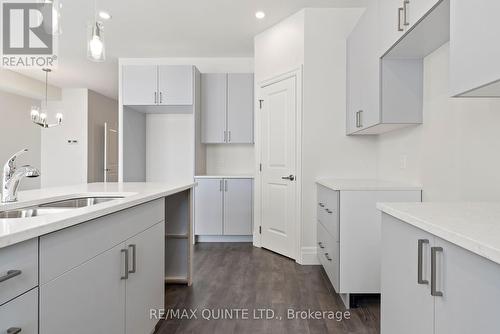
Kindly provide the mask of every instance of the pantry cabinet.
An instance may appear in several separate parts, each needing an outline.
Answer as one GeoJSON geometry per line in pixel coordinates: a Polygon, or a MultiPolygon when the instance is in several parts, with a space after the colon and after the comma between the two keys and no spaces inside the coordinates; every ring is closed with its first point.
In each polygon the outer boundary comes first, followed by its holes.
{"type": "Polygon", "coordinates": [[[241,74],[234,74],[206,73],[201,75],[201,96],[202,142],[207,144],[214,143],[253,143],[253,111],[254,107],[253,103],[254,95],[253,90],[254,83],[252,74],[245,73],[241,74]]]}
{"type": "Polygon", "coordinates": [[[251,235],[253,226],[252,200],[253,194],[253,180],[246,178],[230,178],[226,179],[218,178],[198,178],[197,181],[198,185],[195,190],[195,234],[205,236],[210,235],[240,236],[251,235]]]}
{"type": "Polygon", "coordinates": [[[413,333],[448,334],[468,334],[476,332],[485,333],[498,333],[500,329],[500,320],[497,313],[500,306],[500,265],[388,215],[383,213],[382,232],[382,261],[381,334],[413,333]]]}
{"type": "Polygon", "coordinates": [[[132,106],[157,106],[161,105],[168,106],[180,106],[193,104],[193,66],[187,65],[124,65],[122,68],[121,78],[122,98],[122,104],[132,106]]]}
{"type": "Polygon", "coordinates": [[[451,5],[450,54],[450,77],[451,95],[469,97],[500,97],[500,51],[500,45],[497,41],[500,35],[500,23],[498,16],[500,5],[500,1],[482,0],[468,1],[452,0],[451,5]]]}

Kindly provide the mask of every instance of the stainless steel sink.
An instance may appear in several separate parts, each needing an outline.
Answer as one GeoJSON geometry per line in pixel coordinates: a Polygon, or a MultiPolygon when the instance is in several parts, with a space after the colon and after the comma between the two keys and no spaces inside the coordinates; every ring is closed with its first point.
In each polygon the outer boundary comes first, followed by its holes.
{"type": "Polygon", "coordinates": [[[37,217],[35,216],[54,214],[66,211],[69,209],[53,208],[28,207],[30,208],[25,208],[17,209],[1,212],[0,213],[0,219],[11,218],[22,218],[37,217]]]}
{"type": "Polygon", "coordinates": [[[80,197],[78,198],[73,198],[65,200],[41,204],[33,206],[0,212],[0,219],[11,218],[26,218],[59,213],[68,211],[74,209],[91,206],[122,198],[124,197],[80,197]]]}
{"type": "Polygon", "coordinates": [[[86,207],[94,205],[111,201],[116,199],[120,199],[124,197],[83,197],[81,198],[75,198],[54,202],[42,204],[38,206],[42,208],[48,207],[53,208],[79,208],[86,207]]]}

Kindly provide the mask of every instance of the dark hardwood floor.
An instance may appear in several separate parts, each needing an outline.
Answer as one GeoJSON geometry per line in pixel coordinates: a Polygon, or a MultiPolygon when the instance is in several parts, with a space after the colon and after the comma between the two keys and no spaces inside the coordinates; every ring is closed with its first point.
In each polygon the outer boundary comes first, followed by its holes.
{"type": "Polygon", "coordinates": [[[321,266],[301,266],[289,259],[266,250],[255,248],[250,244],[222,244],[206,243],[196,245],[194,255],[194,278],[192,287],[180,285],[167,285],[165,310],[179,310],[179,314],[170,314],[165,321],[159,324],[156,334],[193,333],[306,333],[366,333],[372,334],[379,333],[380,321],[380,309],[378,300],[360,300],[360,308],[350,310],[350,318],[339,321],[332,319],[287,319],[288,309],[299,311],[303,310],[345,312],[340,299],[335,293],[321,266]],[[215,317],[221,309],[227,310],[236,309],[248,309],[248,319],[234,319],[239,311],[232,311],[233,320],[204,320],[203,316],[215,317]],[[270,320],[262,320],[253,316],[256,309],[271,309],[274,313],[274,318],[270,320]],[[189,314],[196,309],[197,318],[185,319],[189,314]],[[187,310],[182,320],[182,310],[187,310]]]}

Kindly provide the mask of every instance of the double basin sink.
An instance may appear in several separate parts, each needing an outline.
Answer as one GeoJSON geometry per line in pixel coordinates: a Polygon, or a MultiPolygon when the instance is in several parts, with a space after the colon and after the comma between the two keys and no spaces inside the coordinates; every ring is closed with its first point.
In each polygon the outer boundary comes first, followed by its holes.
{"type": "Polygon", "coordinates": [[[0,212],[0,219],[11,218],[26,218],[59,213],[79,208],[87,207],[123,198],[124,197],[78,197],[54,202],[39,204],[39,205],[15,209],[0,212]]]}

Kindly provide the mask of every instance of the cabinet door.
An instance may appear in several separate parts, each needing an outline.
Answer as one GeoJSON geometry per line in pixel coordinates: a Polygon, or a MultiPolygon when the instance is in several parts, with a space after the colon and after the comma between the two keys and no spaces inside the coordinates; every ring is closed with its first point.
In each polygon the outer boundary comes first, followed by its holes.
{"type": "Polygon", "coordinates": [[[380,56],[390,49],[395,42],[401,38],[406,27],[404,24],[403,6],[404,6],[403,0],[379,0],[379,15],[380,39],[380,43],[379,56],[380,56]]]}
{"type": "Polygon", "coordinates": [[[158,67],[155,65],[127,65],[122,67],[122,103],[125,105],[156,105],[158,97],[157,94],[157,89],[158,67]]]}
{"type": "Polygon", "coordinates": [[[500,307],[500,265],[436,237],[436,246],[442,247],[443,251],[436,254],[437,265],[436,276],[437,285],[436,289],[442,292],[443,296],[435,296],[435,334],[500,333],[500,319],[497,314],[500,307]]]}
{"type": "Polygon", "coordinates": [[[359,130],[359,125],[357,119],[358,113],[361,108],[361,86],[363,82],[362,64],[363,60],[363,51],[362,47],[366,37],[363,22],[362,24],[362,17],[347,40],[347,114],[346,118],[347,134],[351,134],[359,130]]]}
{"type": "Polygon", "coordinates": [[[223,231],[223,179],[197,179],[198,186],[195,189],[195,235],[222,235],[223,231]]]}
{"type": "Polygon", "coordinates": [[[407,24],[406,29],[409,29],[411,27],[428,13],[439,1],[437,0],[406,0],[405,9],[406,7],[406,22],[407,24]]]}
{"type": "Polygon", "coordinates": [[[421,278],[430,282],[430,248],[434,246],[434,237],[429,234],[391,216],[383,214],[382,223],[382,246],[381,253],[382,257],[381,272],[381,334],[418,334],[434,332],[434,298],[431,293],[429,284],[418,284],[418,270],[419,266],[418,255],[418,240],[425,240],[429,242],[422,245],[422,262],[421,266],[422,272],[421,278]]]}
{"type": "Polygon", "coordinates": [[[96,333],[119,334],[125,333],[125,280],[121,279],[124,274],[124,256],[121,250],[125,247],[124,243],[119,245],[99,255],[53,280],[40,286],[40,334],[81,334],[96,333]]]}
{"type": "Polygon", "coordinates": [[[158,320],[150,317],[150,309],[154,310],[163,309],[165,294],[164,288],[165,282],[164,258],[165,250],[165,223],[163,222],[154,226],[132,238],[127,241],[127,247],[129,251],[129,277],[126,281],[126,333],[130,334],[141,333],[152,333],[158,320]]]}
{"type": "Polygon", "coordinates": [[[226,139],[226,126],[227,104],[227,74],[210,74],[201,74],[201,108],[202,130],[202,143],[225,143],[226,139]]]}
{"type": "Polygon", "coordinates": [[[227,119],[228,143],[253,143],[254,97],[254,74],[228,74],[228,85],[227,108],[227,119]]]}
{"type": "Polygon", "coordinates": [[[252,209],[253,179],[225,179],[224,182],[224,230],[223,228],[224,235],[252,235],[252,209]]]}
{"type": "Polygon", "coordinates": [[[159,66],[158,75],[158,81],[159,103],[161,105],[193,105],[193,67],[189,65],[164,65],[159,66]]]}
{"type": "Polygon", "coordinates": [[[19,333],[26,334],[38,334],[38,289],[36,288],[0,306],[0,333],[8,333],[12,332],[16,329],[20,329],[19,333]]]}
{"type": "Polygon", "coordinates": [[[500,11],[500,1],[483,0],[467,1],[460,1],[456,0],[451,2],[450,57],[451,92],[453,96],[463,94],[467,96],[483,96],[500,97],[500,61],[500,43],[497,42],[500,35],[500,21],[497,16],[500,11]]]}

